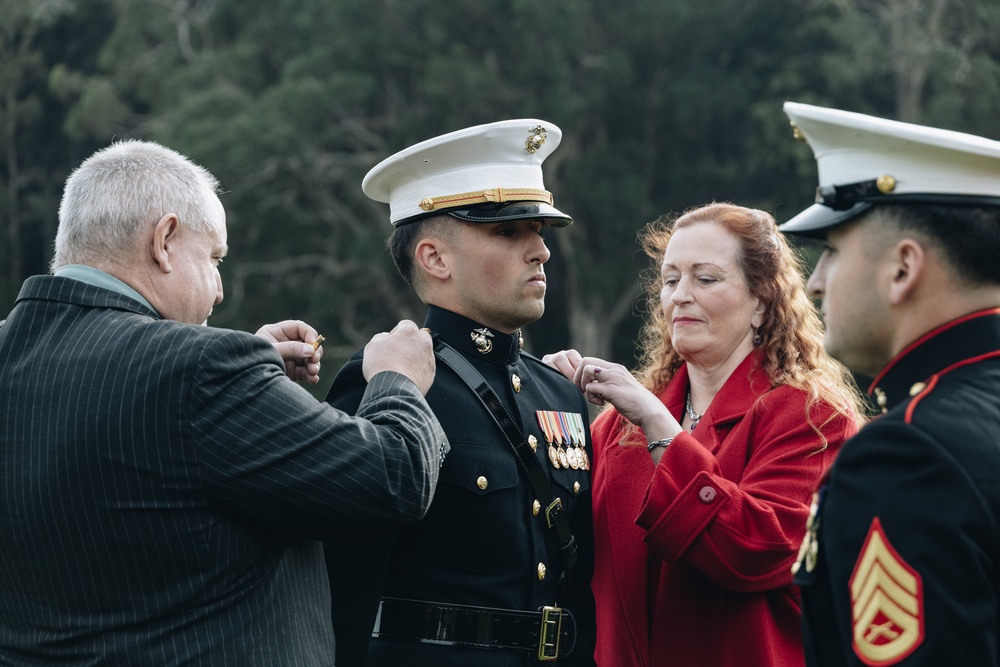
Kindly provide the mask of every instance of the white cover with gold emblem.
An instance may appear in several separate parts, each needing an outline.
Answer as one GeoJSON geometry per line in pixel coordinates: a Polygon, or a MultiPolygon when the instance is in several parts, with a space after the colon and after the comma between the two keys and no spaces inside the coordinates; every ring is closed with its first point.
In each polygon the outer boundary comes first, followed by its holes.
{"type": "Polygon", "coordinates": [[[876,179],[884,174],[895,178],[893,193],[944,193],[960,195],[985,195],[1000,196],[1000,142],[969,134],[885,119],[863,114],[786,101],[783,108],[792,123],[801,133],[815,154],[820,185],[841,185],[876,179]]]}
{"type": "Polygon", "coordinates": [[[382,161],[368,172],[362,183],[363,190],[370,199],[390,204],[390,221],[394,223],[429,212],[419,204],[425,199],[447,197],[478,191],[511,190],[544,191],[541,164],[560,144],[562,133],[559,127],[550,122],[537,119],[516,119],[475,126],[430,139],[403,150],[382,161]]]}
{"type": "MultiPolygon", "coordinates": [[[[921,201],[946,201],[950,198],[1000,199],[1000,142],[969,134],[880,118],[863,114],[786,101],[783,108],[795,130],[795,136],[807,142],[815,155],[819,179],[819,190],[867,182],[879,183],[873,196],[861,196],[860,202],[903,200],[923,196],[921,201]]],[[[817,203],[779,226],[783,232],[809,235],[813,231],[839,224],[862,212],[864,208],[836,210],[818,197],[817,203]]]]}

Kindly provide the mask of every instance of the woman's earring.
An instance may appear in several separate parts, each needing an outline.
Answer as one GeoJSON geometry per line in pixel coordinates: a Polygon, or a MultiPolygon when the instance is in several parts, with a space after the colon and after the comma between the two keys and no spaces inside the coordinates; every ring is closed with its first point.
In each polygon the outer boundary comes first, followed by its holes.
{"type": "Polygon", "coordinates": [[[753,330],[754,332],[753,343],[755,347],[760,345],[762,341],[761,337],[758,331],[758,327],[752,325],[753,330]]]}

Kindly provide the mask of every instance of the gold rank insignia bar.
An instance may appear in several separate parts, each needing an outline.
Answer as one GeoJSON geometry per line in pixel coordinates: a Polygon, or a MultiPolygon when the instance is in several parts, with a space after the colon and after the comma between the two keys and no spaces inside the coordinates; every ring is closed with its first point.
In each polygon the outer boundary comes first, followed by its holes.
{"type": "Polygon", "coordinates": [[[908,565],[891,545],[878,517],[875,517],[849,583],[852,608],[853,650],[867,665],[893,665],[912,653],[924,640],[924,618],[922,580],[918,572],[908,565]]]}

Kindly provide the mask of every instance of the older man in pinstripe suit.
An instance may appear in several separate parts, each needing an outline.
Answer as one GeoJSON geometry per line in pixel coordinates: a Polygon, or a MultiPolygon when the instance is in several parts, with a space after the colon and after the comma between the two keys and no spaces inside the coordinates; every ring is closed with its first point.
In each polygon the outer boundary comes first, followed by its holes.
{"type": "Polygon", "coordinates": [[[225,217],[213,176],[181,155],[153,143],[132,141],[115,144],[88,158],[66,182],[52,275],[28,278],[0,334],[0,665],[331,665],[335,649],[322,544],[357,529],[387,529],[423,516],[430,503],[448,441],[423,396],[435,377],[430,338],[409,321],[371,339],[365,354],[367,389],[355,418],[317,401],[288,378],[315,379],[320,355],[311,344],[317,332],[300,321],[271,325],[254,335],[200,326],[223,297],[218,265],[226,251],[225,217]]]}

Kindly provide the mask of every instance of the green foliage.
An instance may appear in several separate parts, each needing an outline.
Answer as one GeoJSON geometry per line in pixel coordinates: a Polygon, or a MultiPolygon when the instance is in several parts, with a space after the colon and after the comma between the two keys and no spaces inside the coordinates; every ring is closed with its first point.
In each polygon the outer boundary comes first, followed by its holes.
{"type": "Polygon", "coordinates": [[[812,152],[792,138],[780,105],[786,100],[816,103],[1000,137],[994,115],[1000,101],[1000,7],[992,0],[774,0],[768,3],[637,0],[628,4],[581,0],[475,2],[420,0],[88,0],[0,0],[0,149],[0,313],[9,309],[23,277],[46,269],[62,182],[71,169],[95,149],[123,136],[153,139],[187,154],[221,178],[230,229],[231,260],[222,267],[227,294],[212,324],[253,330],[268,321],[292,317],[313,322],[326,336],[326,380],[358,345],[403,317],[420,320],[423,308],[398,276],[382,245],[389,232],[386,207],[365,198],[359,184],[368,169],[395,150],[444,132],[505,118],[538,117],[561,126],[564,141],[545,165],[546,185],[577,223],[547,236],[553,250],[547,315],[528,331],[529,348],[540,353],[568,345],[630,364],[639,323],[638,276],[649,262],[637,249],[636,234],[651,219],[717,199],[764,208],[783,221],[811,202],[816,176],[812,152]]]}

